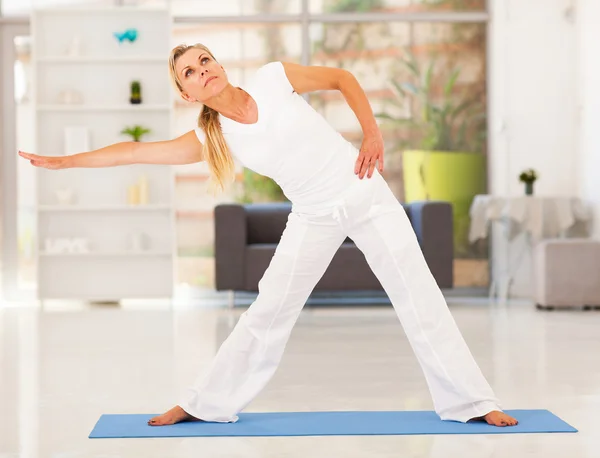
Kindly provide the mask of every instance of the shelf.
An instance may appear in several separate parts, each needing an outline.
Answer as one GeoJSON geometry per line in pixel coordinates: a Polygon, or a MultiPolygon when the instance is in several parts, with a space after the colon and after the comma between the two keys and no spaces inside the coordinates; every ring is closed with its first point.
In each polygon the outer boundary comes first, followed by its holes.
{"type": "Polygon", "coordinates": [[[93,13],[96,14],[115,14],[119,15],[123,13],[136,14],[149,12],[150,13],[158,13],[162,14],[166,11],[165,7],[158,5],[154,6],[150,5],[145,5],[103,6],[97,6],[73,5],[69,4],[67,5],[59,5],[43,7],[39,7],[35,10],[37,14],[56,15],[56,14],[65,15],[74,15],[81,14],[88,15],[93,13]]]}
{"type": "Polygon", "coordinates": [[[166,252],[130,252],[124,251],[122,252],[99,252],[77,253],[50,253],[40,252],[38,256],[47,258],[56,257],[72,257],[76,258],[87,257],[171,257],[174,253],[166,252]]]}
{"type": "Polygon", "coordinates": [[[98,212],[121,211],[133,211],[137,212],[150,211],[171,211],[172,207],[168,205],[163,205],[158,204],[154,205],[131,205],[91,206],[65,205],[40,205],[37,209],[41,212],[98,212]]]}
{"type": "Polygon", "coordinates": [[[176,219],[183,218],[213,218],[214,210],[176,210],[176,219]]]}
{"type": "Polygon", "coordinates": [[[164,111],[168,112],[172,109],[170,105],[161,105],[157,104],[153,105],[146,105],[142,104],[138,105],[107,105],[109,106],[95,105],[75,104],[69,105],[67,104],[63,105],[58,104],[54,105],[38,105],[38,111],[43,112],[112,112],[121,111],[125,112],[146,111],[164,111]]]}
{"type": "Polygon", "coordinates": [[[113,63],[159,63],[164,64],[168,63],[168,56],[163,56],[72,56],[74,57],[66,56],[44,56],[37,59],[38,63],[96,63],[100,64],[113,63]]]}

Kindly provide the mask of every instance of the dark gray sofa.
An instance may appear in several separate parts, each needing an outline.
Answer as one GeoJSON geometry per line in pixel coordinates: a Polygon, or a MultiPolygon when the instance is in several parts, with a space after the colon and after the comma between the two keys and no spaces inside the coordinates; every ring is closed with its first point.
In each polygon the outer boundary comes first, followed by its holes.
{"type": "MultiPolygon", "coordinates": [[[[216,290],[258,291],[258,283],[269,264],[285,227],[291,208],[290,203],[269,203],[267,204],[220,204],[215,207],[214,214],[215,234],[216,290]]],[[[403,204],[415,231],[427,262],[440,288],[453,288],[453,232],[451,203],[427,201],[403,204]]],[[[327,270],[315,287],[315,291],[382,290],[380,283],[372,272],[362,253],[350,239],[346,239],[336,254],[327,270]]]]}

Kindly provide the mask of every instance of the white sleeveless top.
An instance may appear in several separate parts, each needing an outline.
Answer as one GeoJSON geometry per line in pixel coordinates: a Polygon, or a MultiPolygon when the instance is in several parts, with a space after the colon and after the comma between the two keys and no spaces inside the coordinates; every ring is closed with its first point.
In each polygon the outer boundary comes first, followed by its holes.
{"type": "MultiPolygon", "coordinates": [[[[243,165],[259,174],[272,178],[281,188],[286,197],[297,207],[321,207],[340,199],[352,185],[360,181],[354,170],[358,150],[340,134],[293,89],[280,62],[272,62],[260,67],[247,86],[242,88],[253,97],[258,107],[258,121],[254,124],[242,124],[220,115],[220,120],[224,137],[234,158],[243,165]]],[[[205,142],[205,133],[198,126],[195,130],[201,144],[205,142]]]]}

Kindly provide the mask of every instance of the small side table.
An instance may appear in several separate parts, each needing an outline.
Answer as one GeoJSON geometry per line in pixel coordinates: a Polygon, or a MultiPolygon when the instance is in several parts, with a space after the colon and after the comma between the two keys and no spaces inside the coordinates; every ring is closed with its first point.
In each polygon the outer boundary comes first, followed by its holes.
{"type": "Polygon", "coordinates": [[[506,197],[487,195],[477,195],[474,199],[470,209],[471,223],[469,237],[471,244],[479,239],[487,237],[492,223],[501,223],[503,227],[503,235],[507,244],[522,236],[525,240],[524,248],[517,255],[516,261],[512,266],[509,257],[506,266],[499,275],[493,274],[490,286],[490,297],[499,296],[499,290],[503,290],[503,297],[508,298],[515,275],[524,258],[528,254],[531,258],[533,248],[538,241],[550,238],[565,238],[569,230],[579,224],[583,223],[587,232],[589,223],[591,219],[591,212],[578,197],[548,197],[528,196],[506,197]]]}

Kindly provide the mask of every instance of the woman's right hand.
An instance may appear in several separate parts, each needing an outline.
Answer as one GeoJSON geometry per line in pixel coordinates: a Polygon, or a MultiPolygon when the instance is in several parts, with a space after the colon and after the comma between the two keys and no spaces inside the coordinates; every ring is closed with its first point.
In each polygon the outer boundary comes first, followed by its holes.
{"type": "Polygon", "coordinates": [[[19,155],[24,158],[30,161],[31,164],[35,166],[54,170],[68,168],[68,163],[69,157],[67,156],[50,157],[37,155],[19,151],[19,155]]]}

